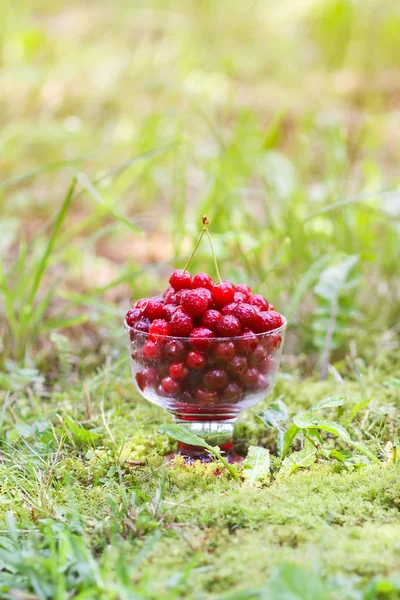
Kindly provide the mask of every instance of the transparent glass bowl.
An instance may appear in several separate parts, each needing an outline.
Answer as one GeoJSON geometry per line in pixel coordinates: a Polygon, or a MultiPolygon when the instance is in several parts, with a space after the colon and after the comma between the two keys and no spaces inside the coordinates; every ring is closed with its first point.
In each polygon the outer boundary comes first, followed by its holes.
{"type": "MultiPolygon", "coordinates": [[[[206,440],[210,444],[219,446],[229,461],[233,462],[242,459],[233,452],[232,435],[235,421],[241,411],[252,406],[269,395],[274,387],[283,346],[286,324],[286,319],[280,328],[264,333],[238,337],[195,340],[188,338],[150,335],[125,325],[132,374],[137,389],[145,399],[165,409],[173,416],[175,421],[206,440]]],[[[210,455],[202,448],[179,443],[175,454],[183,455],[188,463],[198,459],[208,463],[210,455]]]]}

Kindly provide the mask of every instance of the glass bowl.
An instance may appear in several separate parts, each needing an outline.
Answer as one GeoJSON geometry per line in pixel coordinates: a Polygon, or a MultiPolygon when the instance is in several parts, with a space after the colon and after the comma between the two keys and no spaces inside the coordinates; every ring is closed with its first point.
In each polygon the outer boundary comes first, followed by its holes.
{"type": "MultiPolygon", "coordinates": [[[[167,410],[178,424],[182,425],[214,446],[218,445],[231,463],[242,459],[233,452],[232,435],[235,421],[240,412],[252,406],[269,395],[274,387],[283,346],[286,324],[286,319],[280,328],[265,333],[210,339],[199,339],[154,335],[139,331],[125,324],[132,374],[137,389],[145,399],[167,410]]],[[[177,450],[172,456],[183,455],[188,463],[198,459],[208,463],[211,459],[209,453],[202,448],[179,443],[177,450]]]]}

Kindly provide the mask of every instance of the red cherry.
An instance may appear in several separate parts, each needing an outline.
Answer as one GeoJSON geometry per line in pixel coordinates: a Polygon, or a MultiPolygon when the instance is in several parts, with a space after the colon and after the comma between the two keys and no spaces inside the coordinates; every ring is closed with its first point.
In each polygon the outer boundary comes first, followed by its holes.
{"type": "Polygon", "coordinates": [[[169,340],[165,343],[164,350],[164,356],[171,361],[178,362],[184,358],[185,354],[185,343],[178,340],[169,340]]]}
{"type": "Polygon", "coordinates": [[[207,358],[205,355],[198,351],[190,351],[187,356],[186,363],[186,365],[192,369],[197,370],[203,370],[205,367],[207,363],[207,358]]]}
{"type": "Polygon", "coordinates": [[[204,384],[205,388],[212,391],[219,390],[225,388],[228,382],[228,377],[225,371],[218,368],[214,368],[207,372],[204,376],[204,384]]]}
{"type": "Polygon", "coordinates": [[[222,341],[213,343],[212,352],[213,357],[218,361],[225,362],[229,362],[235,355],[235,346],[233,342],[229,341],[222,341]]]}
{"type": "Polygon", "coordinates": [[[225,305],[221,308],[221,314],[224,316],[229,314],[233,314],[234,311],[237,305],[237,303],[233,302],[230,303],[225,305]]]}
{"type": "Polygon", "coordinates": [[[253,294],[248,300],[248,304],[249,304],[257,308],[258,311],[267,311],[269,306],[268,302],[262,295],[258,294],[253,294]]]}
{"type": "Polygon", "coordinates": [[[257,381],[254,387],[258,391],[262,391],[267,392],[267,390],[269,386],[269,381],[267,377],[261,373],[259,373],[258,376],[257,381]]]}
{"type": "Polygon", "coordinates": [[[262,333],[276,329],[283,325],[283,320],[282,316],[278,313],[274,311],[262,311],[257,314],[255,322],[255,332],[262,333]]]}
{"type": "Polygon", "coordinates": [[[189,292],[191,290],[187,289],[183,289],[178,291],[177,291],[175,295],[175,300],[178,305],[182,305],[183,302],[186,296],[189,292]]]}
{"type": "Polygon", "coordinates": [[[204,273],[198,273],[193,277],[192,282],[192,289],[199,288],[205,288],[211,290],[213,286],[213,282],[211,278],[208,274],[204,273]]]}
{"type": "Polygon", "coordinates": [[[145,377],[143,372],[138,372],[135,377],[135,379],[139,389],[143,392],[146,386],[146,382],[145,377]]]}
{"type": "Polygon", "coordinates": [[[185,379],[188,374],[188,370],[186,366],[181,362],[176,362],[172,364],[171,364],[169,368],[169,375],[175,379],[185,379]]]}
{"type": "Polygon", "coordinates": [[[237,402],[241,399],[242,395],[242,389],[240,385],[234,382],[230,382],[226,387],[223,393],[222,400],[226,402],[230,402],[233,403],[237,402]]]}
{"type": "Polygon", "coordinates": [[[155,388],[158,378],[157,372],[153,367],[149,367],[136,374],[136,381],[140,390],[143,392],[145,387],[155,388]]]}
{"type": "Polygon", "coordinates": [[[271,353],[279,349],[281,345],[282,341],[282,337],[280,335],[276,334],[271,334],[267,336],[263,336],[263,343],[264,347],[268,349],[271,353]]]}
{"type": "Polygon", "coordinates": [[[211,391],[205,390],[201,388],[198,388],[195,393],[196,400],[200,401],[199,402],[207,404],[208,403],[213,403],[217,401],[218,399],[218,393],[215,391],[211,391]]]}
{"type": "Polygon", "coordinates": [[[161,357],[161,347],[156,342],[148,340],[144,345],[143,348],[142,353],[143,351],[143,357],[148,360],[159,360],[161,357]]]}
{"type": "Polygon", "coordinates": [[[221,283],[213,286],[212,291],[216,305],[221,306],[228,303],[232,302],[234,297],[235,287],[230,281],[222,281],[221,283]]]}
{"type": "Polygon", "coordinates": [[[237,348],[241,351],[247,353],[253,352],[258,345],[258,338],[251,329],[245,328],[242,333],[240,339],[236,341],[237,348]]]}
{"type": "Polygon", "coordinates": [[[164,311],[165,319],[169,322],[173,314],[177,308],[177,306],[173,304],[164,304],[164,311]]]}
{"type": "Polygon", "coordinates": [[[149,331],[149,327],[151,322],[148,318],[143,317],[138,321],[136,322],[134,328],[138,331],[146,333],[149,331]]]}
{"type": "Polygon", "coordinates": [[[277,365],[276,360],[275,358],[270,355],[267,355],[257,366],[258,371],[263,374],[267,374],[275,370],[277,365]]]}
{"type": "Polygon", "coordinates": [[[214,305],[214,300],[212,294],[210,290],[206,288],[196,288],[196,292],[201,295],[207,300],[207,307],[210,308],[214,305]]]}
{"type": "Polygon", "coordinates": [[[263,363],[267,356],[267,352],[266,351],[260,343],[249,355],[249,361],[251,366],[255,367],[259,367],[263,363]]]}
{"type": "Polygon", "coordinates": [[[169,282],[175,291],[191,287],[191,276],[189,272],[181,269],[177,269],[172,272],[170,277],[169,282]]]}
{"type": "Polygon", "coordinates": [[[238,284],[236,287],[236,292],[239,292],[245,295],[246,297],[246,301],[252,295],[252,291],[250,287],[246,284],[238,284]]]}
{"type": "Polygon", "coordinates": [[[232,337],[239,336],[241,332],[241,325],[239,320],[235,316],[231,315],[226,315],[221,318],[217,325],[216,334],[222,337],[232,337]]]}
{"type": "Polygon", "coordinates": [[[147,307],[149,300],[149,298],[144,298],[137,300],[134,305],[134,308],[138,308],[142,310],[143,310],[147,307]]]}
{"type": "Polygon", "coordinates": [[[176,304],[175,290],[174,289],[172,286],[169,286],[164,293],[163,297],[164,299],[164,303],[167,304],[176,304]]]}
{"type": "Polygon", "coordinates": [[[180,383],[171,377],[169,376],[163,378],[161,382],[161,386],[166,395],[174,395],[179,393],[181,389],[181,387],[180,383]]]}
{"type": "Polygon", "coordinates": [[[150,324],[149,329],[149,339],[157,339],[157,336],[169,336],[171,332],[170,324],[165,320],[161,319],[156,319],[150,324]]]}
{"type": "Polygon", "coordinates": [[[216,310],[210,309],[212,310],[207,310],[204,314],[201,320],[201,326],[209,329],[215,332],[218,321],[221,319],[222,316],[221,313],[217,310],[216,310]]]}
{"type": "Polygon", "coordinates": [[[180,399],[181,401],[182,402],[186,404],[192,404],[194,403],[194,399],[192,395],[189,391],[185,390],[182,394],[180,399]]]}
{"type": "Polygon", "coordinates": [[[142,314],[142,310],[138,308],[134,308],[127,311],[125,318],[125,322],[129,327],[133,327],[135,323],[139,320],[142,314]]]}
{"type": "Polygon", "coordinates": [[[235,355],[229,363],[228,366],[230,371],[232,375],[237,376],[239,377],[245,373],[248,367],[248,363],[246,357],[239,355],[235,355]]]}
{"type": "Polygon", "coordinates": [[[191,317],[181,309],[179,307],[173,314],[170,321],[171,335],[181,337],[189,336],[191,332],[193,327],[193,323],[191,317]]]}
{"type": "Polygon", "coordinates": [[[212,343],[212,339],[215,338],[215,334],[207,328],[200,327],[198,328],[194,328],[191,333],[190,336],[191,341],[190,342],[191,346],[197,350],[204,351],[208,350],[212,343]]]}
{"type": "Polygon", "coordinates": [[[241,303],[246,302],[247,298],[248,297],[244,294],[240,292],[235,291],[234,298],[234,302],[239,303],[241,303]]]}
{"type": "Polygon", "coordinates": [[[259,373],[257,369],[253,367],[250,367],[243,375],[241,379],[243,383],[247,388],[252,390],[256,388],[258,383],[259,377],[259,373]]]}
{"type": "Polygon", "coordinates": [[[238,318],[241,323],[242,327],[247,328],[253,328],[255,322],[256,312],[253,306],[246,303],[242,303],[237,305],[233,311],[233,315],[238,318]]]}
{"type": "Polygon", "coordinates": [[[143,310],[143,315],[151,319],[152,320],[156,319],[160,319],[164,317],[164,311],[162,302],[158,299],[150,298],[147,305],[143,310]]]}
{"type": "MultiPolygon", "coordinates": [[[[208,307],[208,300],[199,288],[194,290],[188,291],[182,301],[182,305],[184,309],[190,316],[194,317],[198,317],[204,314],[208,307]]],[[[205,292],[211,295],[210,291],[203,288],[205,292]]]]}

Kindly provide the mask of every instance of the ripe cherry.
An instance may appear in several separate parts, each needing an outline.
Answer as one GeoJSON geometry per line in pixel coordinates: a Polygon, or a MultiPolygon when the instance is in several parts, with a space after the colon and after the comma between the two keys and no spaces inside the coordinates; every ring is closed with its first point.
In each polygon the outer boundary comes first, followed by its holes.
{"type": "Polygon", "coordinates": [[[212,340],[215,336],[214,332],[207,328],[201,327],[193,329],[190,335],[190,343],[193,348],[197,350],[204,351],[208,350],[212,344],[212,340]]]}
{"type": "Polygon", "coordinates": [[[173,314],[170,321],[171,336],[184,337],[189,336],[191,332],[193,327],[193,323],[191,317],[185,312],[181,309],[177,309],[173,314]]]}
{"type": "Polygon", "coordinates": [[[171,364],[169,368],[169,373],[172,378],[180,380],[181,379],[185,379],[188,374],[188,370],[184,363],[180,362],[176,362],[171,364]]]}
{"type": "Polygon", "coordinates": [[[186,361],[186,365],[190,368],[196,370],[203,370],[205,367],[207,363],[207,358],[205,355],[198,351],[190,351],[187,356],[186,361]]]}
{"type": "Polygon", "coordinates": [[[248,304],[249,304],[253,306],[259,311],[267,311],[269,306],[268,302],[262,295],[258,294],[253,294],[248,300],[248,304]]]}
{"type": "Polygon", "coordinates": [[[152,320],[156,319],[160,319],[164,317],[164,311],[162,302],[157,298],[152,298],[148,300],[147,306],[143,310],[143,315],[151,319],[152,320]]]}
{"type": "Polygon", "coordinates": [[[208,274],[204,273],[198,273],[193,277],[192,282],[192,289],[199,288],[206,288],[210,290],[211,290],[213,286],[213,282],[211,278],[208,274]]]}
{"type": "Polygon", "coordinates": [[[235,355],[235,346],[233,342],[229,341],[219,341],[213,343],[212,352],[213,357],[218,361],[223,362],[229,362],[235,355]]]}
{"type": "Polygon", "coordinates": [[[168,281],[175,291],[191,287],[191,283],[192,279],[190,274],[187,270],[177,269],[172,272],[172,273],[168,281]]]}
{"type": "Polygon", "coordinates": [[[169,336],[171,333],[171,329],[169,324],[166,320],[162,319],[156,319],[150,324],[149,329],[149,339],[153,340],[160,336],[169,336]]]}
{"type": "Polygon", "coordinates": [[[149,331],[150,322],[152,322],[147,318],[143,317],[138,321],[136,322],[134,326],[135,330],[145,333],[149,331]]]}
{"type": "Polygon", "coordinates": [[[171,340],[166,341],[164,348],[164,356],[168,359],[172,361],[177,362],[181,361],[185,356],[185,343],[179,340],[169,339],[171,340]]]}
{"type": "Polygon", "coordinates": [[[238,383],[232,382],[226,386],[222,396],[222,400],[226,402],[236,403],[237,402],[241,399],[242,395],[242,388],[238,383]]]}
{"type": "Polygon", "coordinates": [[[179,381],[176,380],[169,376],[163,378],[161,382],[161,386],[165,393],[165,394],[170,395],[174,395],[179,393],[181,389],[181,385],[180,385],[179,381]]]}
{"type": "Polygon", "coordinates": [[[247,328],[253,328],[255,323],[256,312],[253,306],[249,305],[251,304],[244,303],[236,305],[233,311],[233,315],[238,318],[241,323],[242,327],[247,328]]]}
{"type": "MultiPolygon", "coordinates": [[[[209,301],[207,297],[202,293],[201,289],[196,289],[187,292],[184,297],[182,301],[182,305],[187,314],[193,317],[199,317],[203,315],[206,311],[208,307],[209,301]]],[[[203,290],[209,294],[211,300],[211,293],[203,287],[203,290]]]]}
{"type": "Polygon", "coordinates": [[[258,313],[255,322],[255,327],[256,332],[261,333],[277,329],[283,325],[283,318],[279,313],[272,311],[262,311],[258,313]]]}
{"type": "Polygon", "coordinates": [[[226,373],[223,369],[217,368],[213,368],[204,375],[204,384],[205,388],[212,391],[219,390],[225,388],[228,382],[228,377],[226,373]]]}
{"type": "Polygon", "coordinates": [[[259,378],[259,373],[257,369],[253,367],[250,367],[243,375],[241,379],[245,387],[246,387],[251,390],[253,390],[258,387],[257,386],[259,378]]]}
{"type": "Polygon", "coordinates": [[[201,326],[209,329],[215,332],[218,322],[221,318],[222,317],[221,313],[217,310],[216,310],[211,309],[206,311],[202,317],[201,322],[201,326]]]}
{"type": "Polygon", "coordinates": [[[153,341],[147,340],[143,347],[143,357],[148,360],[159,360],[161,357],[161,348],[159,344],[153,341]]]}
{"type": "Polygon", "coordinates": [[[241,325],[239,320],[235,316],[231,315],[226,315],[221,318],[217,325],[216,332],[217,336],[226,337],[232,337],[239,336],[241,332],[241,325]]]}
{"type": "Polygon", "coordinates": [[[244,374],[247,370],[248,366],[248,364],[247,360],[245,356],[237,355],[232,358],[228,365],[230,373],[237,377],[239,377],[244,374]]]}
{"type": "Polygon", "coordinates": [[[198,388],[195,393],[196,400],[200,402],[200,403],[204,403],[207,404],[216,402],[218,399],[218,393],[215,391],[206,390],[202,388],[198,388]]]}
{"type": "Polygon", "coordinates": [[[221,313],[223,316],[231,314],[233,314],[234,311],[237,305],[237,303],[235,302],[231,302],[231,303],[224,305],[221,309],[221,313]]]}
{"type": "Polygon", "coordinates": [[[142,310],[138,308],[134,308],[127,311],[125,318],[125,322],[129,327],[133,327],[135,324],[140,318],[142,314],[142,310]]]}
{"type": "Polygon", "coordinates": [[[246,301],[252,295],[252,291],[250,287],[246,284],[238,284],[236,287],[236,292],[244,294],[246,297],[246,301]]]}
{"type": "Polygon", "coordinates": [[[213,286],[212,291],[216,305],[219,306],[232,302],[234,298],[235,286],[229,281],[222,281],[221,283],[213,286]]]}

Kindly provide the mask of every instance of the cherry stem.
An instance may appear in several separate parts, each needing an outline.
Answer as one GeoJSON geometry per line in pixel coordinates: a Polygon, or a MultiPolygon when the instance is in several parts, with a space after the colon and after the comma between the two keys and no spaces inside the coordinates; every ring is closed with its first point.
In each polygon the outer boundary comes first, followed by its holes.
{"type": "Polygon", "coordinates": [[[209,220],[207,216],[203,215],[202,219],[202,223],[203,227],[198,239],[192,252],[189,258],[184,267],[183,272],[187,271],[190,264],[197,250],[205,233],[207,235],[211,250],[214,262],[215,268],[219,282],[222,283],[222,281],[217,262],[215,254],[210,235],[208,230],[209,220]]]}
{"type": "Polygon", "coordinates": [[[188,260],[185,265],[183,270],[184,272],[187,271],[190,264],[193,258],[194,254],[195,254],[200,243],[205,232],[206,232],[206,228],[204,226],[202,230],[202,231],[191,254],[188,260]]]}
{"type": "Polygon", "coordinates": [[[216,257],[210,235],[208,229],[205,229],[206,232],[210,246],[214,262],[215,268],[217,274],[218,280],[220,284],[222,283],[222,279],[219,270],[216,257]]]}

